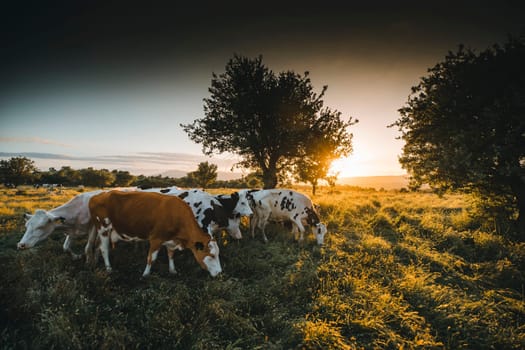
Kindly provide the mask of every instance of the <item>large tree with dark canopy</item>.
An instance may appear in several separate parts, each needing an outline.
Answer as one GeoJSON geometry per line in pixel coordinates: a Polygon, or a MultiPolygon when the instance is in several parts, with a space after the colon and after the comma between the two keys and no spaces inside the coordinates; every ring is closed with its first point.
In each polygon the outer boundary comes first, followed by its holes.
{"type": "Polygon", "coordinates": [[[35,165],[34,161],[26,157],[21,156],[19,157],[13,157],[7,160],[0,160],[0,181],[7,184],[11,184],[16,187],[22,184],[31,183],[35,177],[35,173],[38,171],[35,165]]]}
{"type": "Polygon", "coordinates": [[[341,120],[340,113],[324,107],[322,98],[326,90],[326,85],[319,95],[315,93],[307,71],[303,76],[287,70],[276,75],[262,63],[262,56],[252,59],[236,55],[227,63],[224,74],[213,74],[210,89],[210,97],[204,99],[205,118],[195,120],[192,124],[182,125],[192,140],[202,145],[204,154],[228,152],[240,155],[242,159],[239,165],[261,171],[265,188],[273,188],[277,185],[279,177],[292,170],[299,159],[305,160],[309,156],[319,158],[311,153],[311,144],[316,144],[336,158],[347,155],[351,152],[351,143],[352,135],[347,132],[347,127],[355,123],[351,118],[346,122],[341,120]]]}
{"type": "Polygon", "coordinates": [[[511,38],[502,46],[495,46],[477,54],[461,46],[456,53],[450,52],[442,62],[429,69],[428,76],[422,78],[420,84],[414,87],[406,105],[399,110],[401,116],[393,125],[398,127],[402,134],[401,138],[406,142],[399,161],[412,177],[412,185],[418,186],[426,182],[438,190],[456,189],[475,192],[489,198],[509,198],[511,205],[518,209],[518,229],[521,239],[525,241],[525,38],[511,38]]]}

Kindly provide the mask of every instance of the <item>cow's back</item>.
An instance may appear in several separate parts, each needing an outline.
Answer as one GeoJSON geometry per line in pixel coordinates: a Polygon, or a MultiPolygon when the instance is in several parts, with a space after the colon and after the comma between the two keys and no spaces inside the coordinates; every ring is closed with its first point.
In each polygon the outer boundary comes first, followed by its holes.
{"type": "Polygon", "coordinates": [[[125,234],[143,239],[148,239],[151,232],[161,235],[160,239],[164,239],[169,240],[171,236],[176,234],[179,230],[184,229],[194,221],[191,210],[186,203],[174,196],[165,196],[155,193],[128,192],[110,191],[93,197],[90,202],[90,210],[94,220],[104,220],[106,217],[110,221],[114,230],[121,234],[125,234]]]}
{"type": "Polygon", "coordinates": [[[305,200],[305,196],[297,192],[286,190],[272,189],[274,190],[269,190],[265,193],[261,193],[262,195],[259,199],[271,205],[272,211],[277,212],[288,212],[297,209],[301,209],[308,205],[309,201],[305,200]]]}

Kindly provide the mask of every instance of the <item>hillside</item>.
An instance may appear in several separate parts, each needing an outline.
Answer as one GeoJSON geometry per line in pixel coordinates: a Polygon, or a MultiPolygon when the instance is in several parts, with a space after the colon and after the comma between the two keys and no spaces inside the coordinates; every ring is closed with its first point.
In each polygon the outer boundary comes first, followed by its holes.
{"type": "Polygon", "coordinates": [[[408,178],[405,174],[400,176],[378,176],[356,177],[352,177],[342,178],[337,181],[337,184],[342,185],[348,185],[361,187],[366,188],[373,188],[377,190],[382,189],[389,190],[405,188],[408,186],[408,178]]]}
{"type": "MultiPolygon", "coordinates": [[[[390,190],[405,188],[408,186],[408,178],[405,174],[400,176],[377,176],[355,177],[347,177],[338,179],[337,184],[340,185],[347,185],[365,188],[373,188],[377,190],[381,189],[390,190]]],[[[218,172],[218,180],[229,180],[238,179],[242,176],[240,173],[230,172],[218,172]]],[[[179,178],[187,175],[186,172],[178,170],[171,170],[162,173],[161,175],[175,178],[179,178]]]]}

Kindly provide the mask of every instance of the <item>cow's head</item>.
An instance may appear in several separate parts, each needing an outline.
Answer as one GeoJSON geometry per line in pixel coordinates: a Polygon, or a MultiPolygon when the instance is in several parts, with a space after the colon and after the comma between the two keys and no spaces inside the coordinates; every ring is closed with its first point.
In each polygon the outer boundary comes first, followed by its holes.
{"type": "Polygon", "coordinates": [[[209,272],[212,277],[216,276],[223,271],[222,270],[219,258],[219,248],[215,239],[210,238],[208,241],[200,242],[195,242],[194,246],[191,249],[197,261],[201,266],[201,267],[209,272]]]}
{"type": "Polygon", "coordinates": [[[232,217],[228,218],[228,225],[226,229],[230,236],[234,238],[235,239],[241,239],[242,237],[242,233],[240,229],[240,214],[237,214],[232,217]]]}
{"type": "Polygon", "coordinates": [[[240,214],[235,214],[227,213],[223,206],[216,203],[212,199],[211,204],[213,209],[209,208],[204,211],[202,220],[200,220],[201,225],[205,230],[208,226],[208,233],[213,236],[213,232],[219,229],[225,229],[232,238],[237,239],[242,239],[242,234],[240,230],[240,214]],[[209,225],[211,221],[214,225],[214,228],[210,230],[209,225]]]}
{"type": "Polygon", "coordinates": [[[250,200],[253,200],[253,196],[244,190],[242,193],[235,192],[231,194],[232,199],[237,201],[237,202],[234,208],[234,214],[239,214],[242,216],[250,216],[254,213],[253,212],[250,205],[250,200]]]}
{"type": "Polygon", "coordinates": [[[236,214],[243,216],[249,216],[253,214],[253,212],[251,208],[244,192],[241,197],[238,192],[235,192],[230,195],[220,195],[216,197],[225,209],[227,213],[236,214]]]}
{"type": "Polygon", "coordinates": [[[320,222],[313,227],[313,229],[318,245],[323,245],[324,241],[324,237],[327,232],[327,230],[326,225],[320,222]]]}
{"type": "Polygon", "coordinates": [[[26,220],[25,227],[26,225],[26,230],[22,238],[17,245],[18,249],[26,249],[31,248],[41,241],[45,239],[59,226],[65,221],[65,218],[56,216],[44,210],[39,209],[35,211],[35,215],[25,214],[26,220]]]}

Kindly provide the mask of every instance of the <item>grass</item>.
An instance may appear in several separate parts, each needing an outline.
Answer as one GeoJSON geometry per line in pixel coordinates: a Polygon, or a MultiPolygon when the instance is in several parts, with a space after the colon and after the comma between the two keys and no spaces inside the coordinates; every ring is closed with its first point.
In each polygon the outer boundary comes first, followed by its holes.
{"type": "MultiPolygon", "coordinates": [[[[49,209],[65,202],[79,192],[67,189],[60,195],[39,190],[0,190],[0,196],[5,204],[0,209],[0,263],[3,268],[0,285],[0,348],[5,349],[44,348],[91,349],[150,348],[199,349],[525,349],[525,304],[524,300],[525,244],[510,241],[487,229],[486,217],[477,214],[470,198],[463,195],[436,196],[429,193],[406,193],[339,187],[333,193],[323,189],[313,200],[320,205],[320,213],[329,230],[324,247],[318,247],[311,234],[301,247],[287,231],[276,224],[267,228],[269,243],[264,245],[260,236],[252,240],[244,226],[245,238],[239,242],[222,235],[220,256],[224,273],[214,280],[197,265],[189,251],[176,254],[177,276],[169,275],[166,254],[161,252],[149,279],[140,278],[146,260],[147,243],[119,243],[111,253],[114,272],[106,274],[101,261],[94,269],[62,252],[63,234],[55,233],[38,247],[28,251],[16,251],[16,244],[24,231],[22,213],[39,208],[49,209]]],[[[81,251],[82,242],[74,248],[81,251]]]]}

